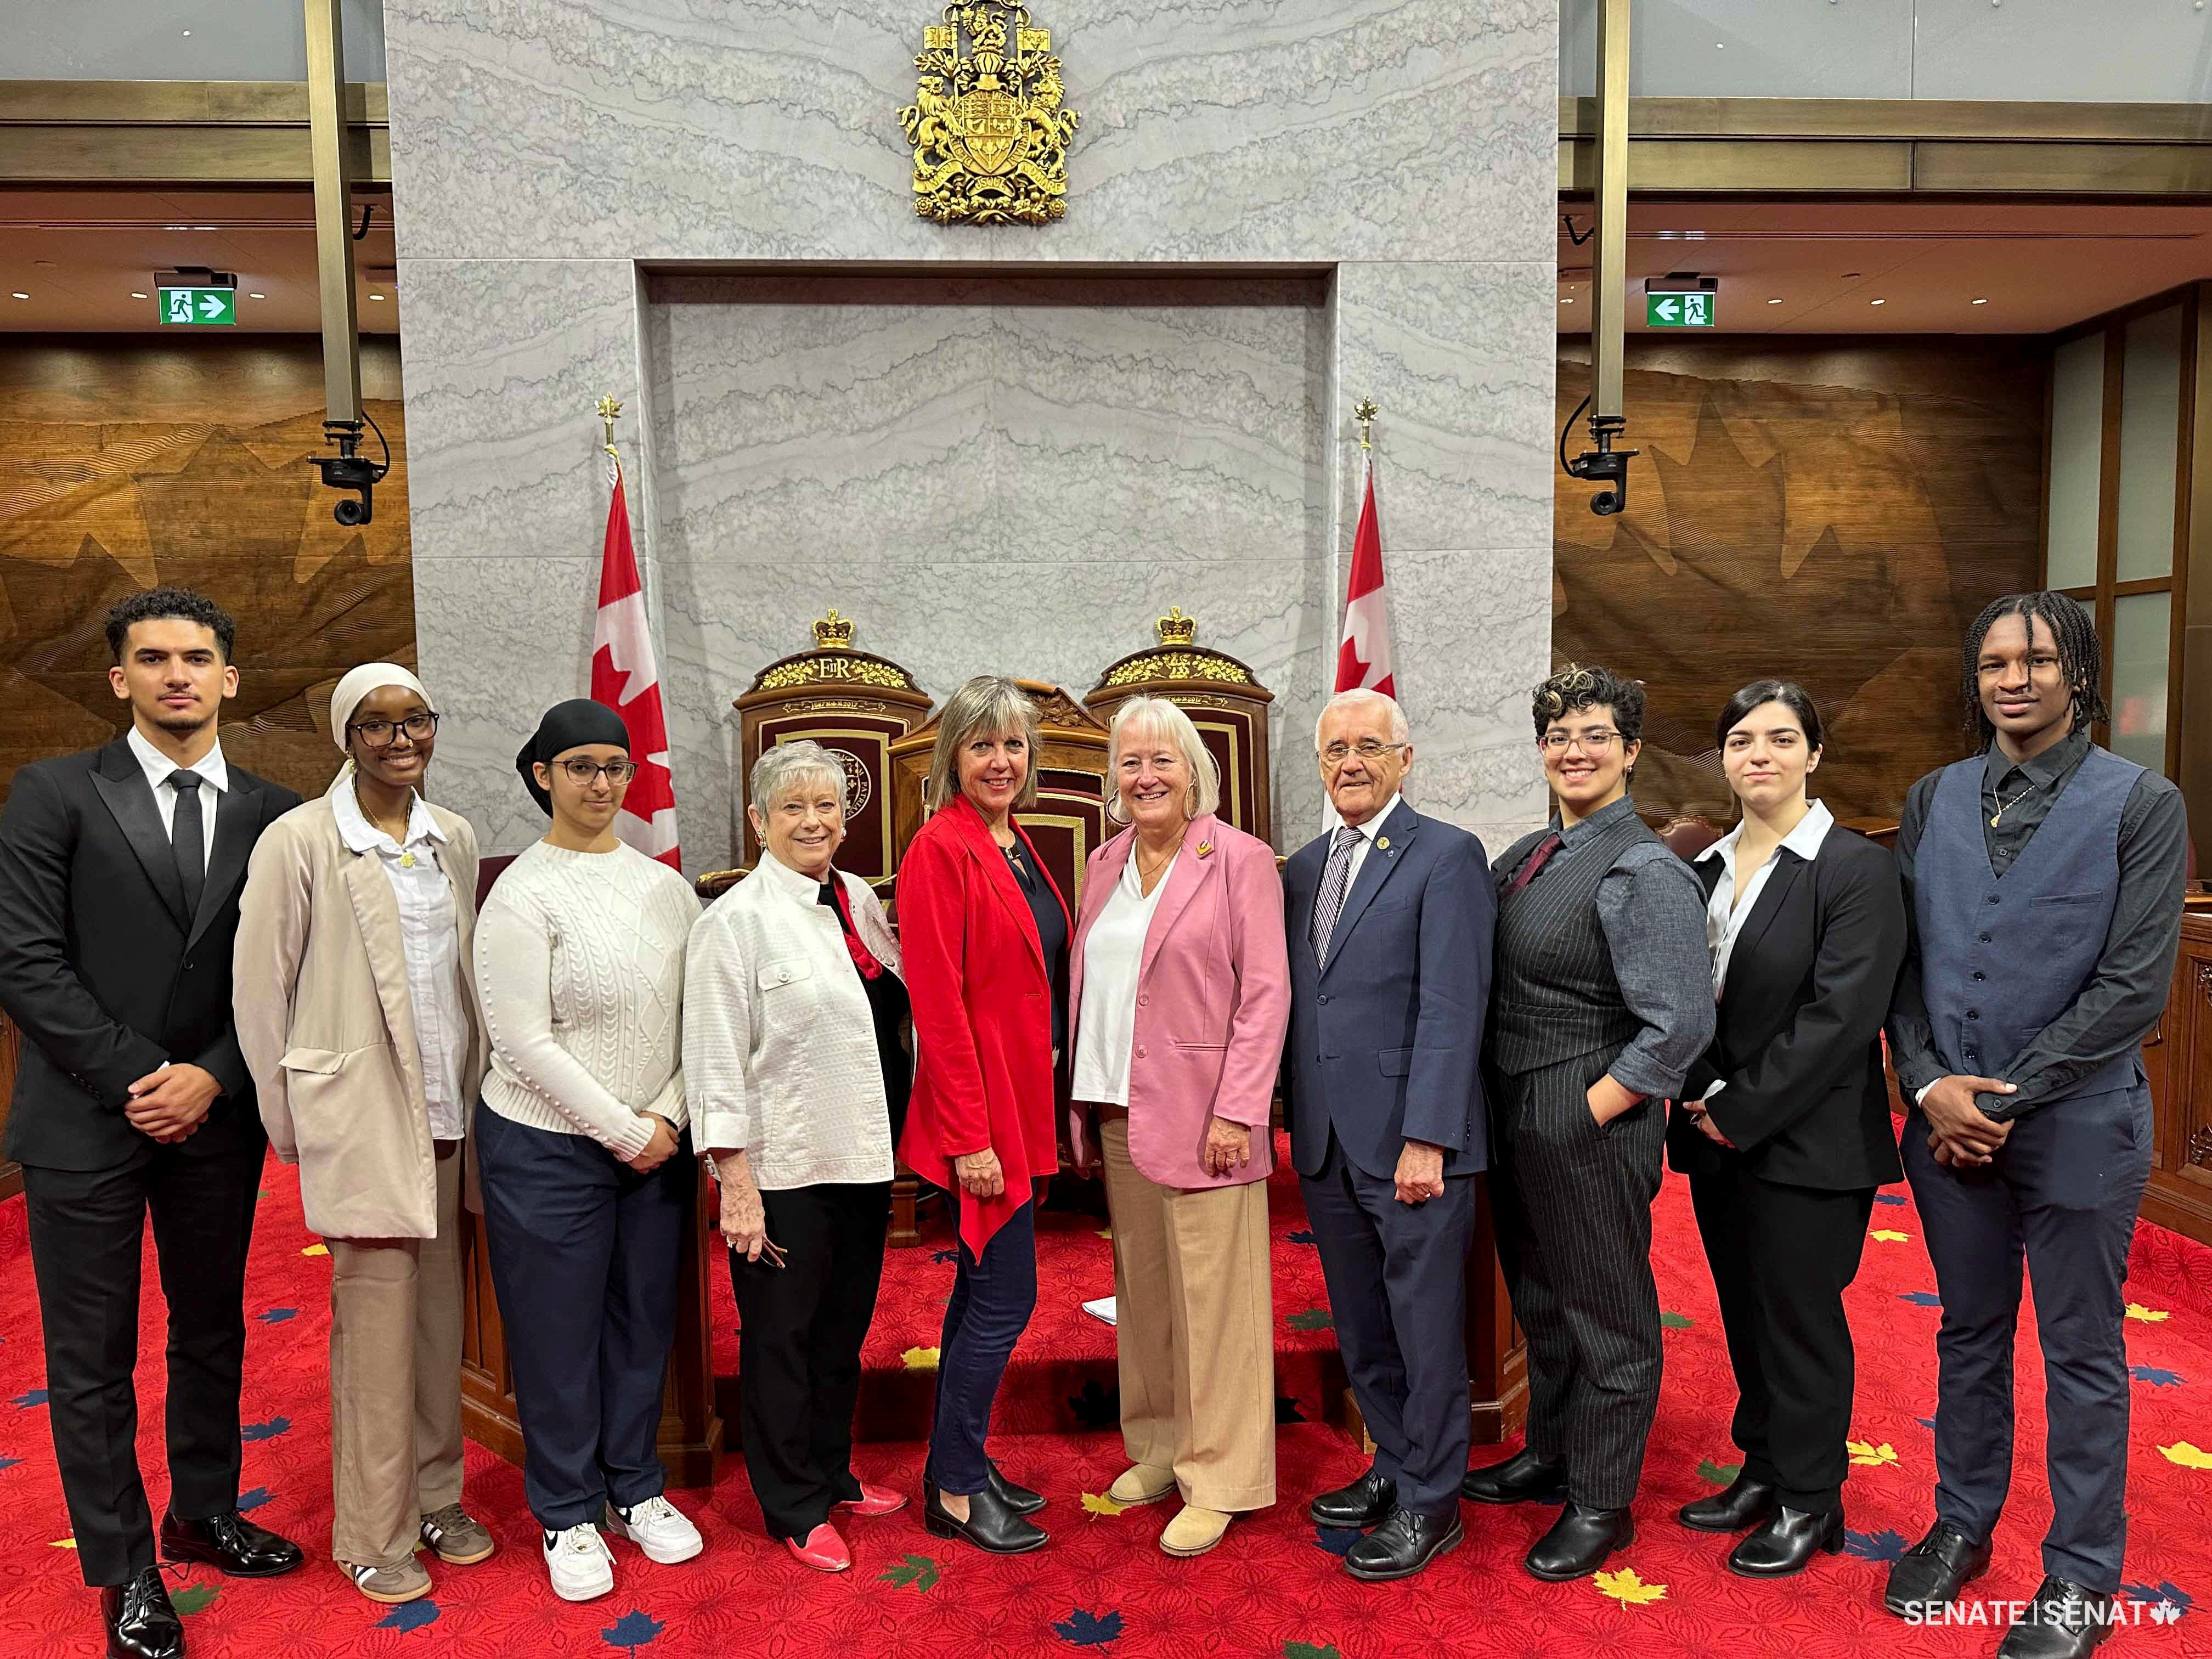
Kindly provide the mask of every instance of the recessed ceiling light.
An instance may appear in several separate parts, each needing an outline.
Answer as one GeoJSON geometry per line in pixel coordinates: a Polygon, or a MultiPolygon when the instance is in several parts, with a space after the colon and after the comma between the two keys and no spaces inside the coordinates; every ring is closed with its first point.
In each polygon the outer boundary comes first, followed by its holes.
{"type": "Polygon", "coordinates": [[[191,228],[198,232],[214,232],[218,230],[219,227],[212,225],[202,225],[191,228]]]}
{"type": "Polygon", "coordinates": [[[1783,299],[1779,297],[1771,297],[1765,301],[1770,305],[1778,305],[1784,302],[1783,299]]]}
{"type": "Polygon", "coordinates": [[[167,230],[172,232],[181,232],[189,231],[192,227],[181,224],[172,224],[163,227],[167,230]]]}
{"type": "Polygon", "coordinates": [[[1976,297],[1972,300],[1971,303],[1977,306],[1984,305],[1990,301],[1984,297],[1976,297]]]}
{"type": "Polygon", "coordinates": [[[1886,299],[1881,298],[1875,298],[1869,301],[1869,305],[1879,307],[1887,303],[1886,299]]]}
{"type": "Polygon", "coordinates": [[[135,299],[143,300],[150,296],[147,293],[137,291],[132,291],[131,297],[135,299]]]}
{"type": "Polygon", "coordinates": [[[249,294],[247,297],[255,300],[261,300],[265,299],[265,294],[254,292],[249,294]]]}
{"type": "Polygon", "coordinates": [[[30,297],[27,293],[21,291],[13,291],[12,297],[19,301],[26,301],[30,297]]]}
{"type": "Polygon", "coordinates": [[[368,297],[374,301],[382,301],[386,297],[381,294],[372,293],[368,297]]]}
{"type": "Polygon", "coordinates": [[[182,32],[182,38],[190,38],[191,33],[191,30],[186,29],[182,32]]]}
{"type": "Polygon", "coordinates": [[[1575,301],[1570,297],[1562,297],[1559,302],[1561,305],[1571,305],[1575,301]]]}

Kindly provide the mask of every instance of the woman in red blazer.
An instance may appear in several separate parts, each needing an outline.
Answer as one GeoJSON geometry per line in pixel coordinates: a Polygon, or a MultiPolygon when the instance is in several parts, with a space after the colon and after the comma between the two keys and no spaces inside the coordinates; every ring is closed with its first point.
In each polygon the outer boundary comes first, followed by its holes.
{"type": "Polygon", "coordinates": [[[1186,713],[1166,701],[1134,697],[1117,710],[1109,742],[1109,803],[1131,827],[1091,855],[1072,956],[1072,1143],[1079,1169],[1103,1161],[1112,1218],[1121,1419],[1128,1468],[1109,1492],[1121,1504],[1149,1504],[1180,1492],[1183,1505],[1159,1539],[1169,1555],[1198,1556],[1219,1544],[1235,1515],[1271,1506],[1276,1497],[1274,1376],[1266,1179],[1274,1163],[1269,1109],[1291,1011],[1282,885],[1268,845],[1218,820],[1218,769],[1186,713]]]}
{"type": "Polygon", "coordinates": [[[1028,1518],[1045,1499],[1004,1479],[984,1450],[990,1411],[1005,1366],[1036,1305],[1034,1183],[1056,1170],[1054,1070],[1065,1040],[1065,965],[1071,921],[1063,898],[1012,814],[1035,803],[1036,706],[1013,680],[978,676],[953,693],[941,715],[924,799],[933,811],[900,862],[896,903],[916,1038],[917,1065],[901,1152],[909,1167],[948,1191],[958,1232],[955,1287],[945,1310],[925,1491],[927,1529],[1001,1554],[1041,1548],[1048,1535],[1028,1518]]]}

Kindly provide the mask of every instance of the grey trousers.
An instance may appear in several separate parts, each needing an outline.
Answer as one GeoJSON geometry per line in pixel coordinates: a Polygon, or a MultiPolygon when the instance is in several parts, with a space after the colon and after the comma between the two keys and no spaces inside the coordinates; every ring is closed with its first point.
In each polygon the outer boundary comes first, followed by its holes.
{"type": "Polygon", "coordinates": [[[1978,1541],[1990,1539],[2008,1492],[2013,1455],[2014,1352],[2023,1256],[2029,1271],[2045,1370],[2048,1474],[2054,1514],[2041,1551],[2045,1572],[2107,1594],[2119,1585],[2126,1530],[2124,1497],[2130,1406],[2123,1291],[2133,1230],[2152,1159],[2153,1106],[2147,1085],[2056,1102],[2020,1117],[1990,1167],[1960,1173],[1937,1164],[1927,1147],[1928,1121],[1916,1110],[1904,1128],[1902,1153],[1942,1300],[1936,1436],[1937,1516],[1978,1541]]]}
{"type": "Polygon", "coordinates": [[[1600,1053],[1516,1076],[1490,1073],[1495,1127],[1490,1185],[1500,1256],[1515,1310],[1527,1337],[1529,1395],[1526,1446],[1540,1455],[1565,1458],[1572,1500],[1597,1510],[1626,1508],[1635,1497],[1664,1362],[1656,1285],[1650,1264],[1652,1202],[1662,1182],[1665,1103],[1650,1098],[1601,1127],[1590,1114],[1584,1091],[1604,1073],[1607,1056],[1600,1053]]]}

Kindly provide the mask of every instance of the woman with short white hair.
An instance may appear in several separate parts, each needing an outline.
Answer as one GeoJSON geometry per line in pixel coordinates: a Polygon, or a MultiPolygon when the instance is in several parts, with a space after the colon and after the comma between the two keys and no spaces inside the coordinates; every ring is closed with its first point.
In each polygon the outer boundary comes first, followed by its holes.
{"type": "Polygon", "coordinates": [[[880,904],[864,879],[834,869],[834,855],[846,835],[847,779],[839,761],[816,742],[799,740],[767,749],[750,772],[747,816],[765,851],[757,868],[712,905],[693,927],[687,953],[684,1028],[684,1069],[694,1120],[720,1189],[720,1222],[742,1324],[738,1382],[744,1463],[768,1528],[801,1565],[828,1572],[849,1569],[851,1552],[829,1517],[836,1508],[869,1517],[898,1510],[906,1497],[858,1480],[849,1464],[862,1346],[873,1314],[882,1272],[895,1148],[907,1108],[912,1068],[901,1035],[909,1009],[897,950],[880,904]]]}
{"type": "Polygon", "coordinates": [[[1121,1504],[1146,1504],[1179,1493],[1184,1504],[1159,1540],[1167,1554],[1194,1557],[1218,1545],[1235,1516],[1270,1506],[1276,1498],[1272,1316],[1266,1178],[1274,1165],[1270,1106],[1289,1018],[1290,991],[1282,887],[1270,847],[1219,820],[1218,767],[1186,712],[1165,700],[1134,697],[1116,710],[1109,735],[1108,816],[1126,828],[1091,857],[1070,959],[1073,1046],[1070,1137],[1079,1169],[1103,1167],[1112,1223],[1121,1425],[1130,1465],[1109,1491],[1121,1504]]]}

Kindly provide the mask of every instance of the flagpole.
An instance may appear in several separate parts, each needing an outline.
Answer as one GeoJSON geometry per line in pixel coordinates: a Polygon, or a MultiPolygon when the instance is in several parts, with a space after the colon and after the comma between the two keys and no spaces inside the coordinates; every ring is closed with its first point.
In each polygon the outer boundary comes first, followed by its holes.
{"type": "Polygon", "coordinates": [[[614,422],[620,416],[623,406],[620,401],[611,395],[605,395],[599,399],[596,406],[596,411],[602,420],[604,431],[603,448],[611,463],[611,487],[614,477],[619,474],[620,465],[619,457],[614,441],[614,422]]]}

